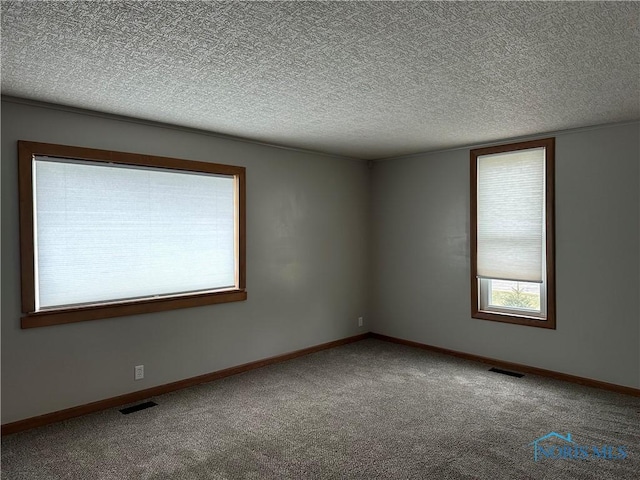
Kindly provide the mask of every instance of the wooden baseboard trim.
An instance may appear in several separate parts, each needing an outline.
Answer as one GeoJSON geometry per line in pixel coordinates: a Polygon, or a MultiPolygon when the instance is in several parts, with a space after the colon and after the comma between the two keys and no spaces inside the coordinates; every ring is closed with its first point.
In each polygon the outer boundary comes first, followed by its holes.
{"type": "Polygon", "coordinates": [[[529,366],[457,351],[371,332],[325,343],[284,354],[240,365],[198,376],[82,405],[1,425],[1,435],[3,436],[115,407],[136,402],[171,392],[278,363],[313,353],[370,338],[409,346],[447,355],[492,365],[524,373],[528,373],[638,397],[640,397],[640,389],[633,388],[529,366]]]}
{"type": "Polygon", "coordinates": [[[194,377],[106,399],[34,417],[5,424],[1,426],[1,436],[7,435],[84,415],[111,408],[139,401],[167,393],[234,375],[270,365],[283,362],[291,359],[365,339],[370,335],[367,333],[337,340],[252,362],[194,377]]]}
{"type": "Polygon", "coordinates": [[[579,384],[586,386],[602,389],[633,396],[640,397],[640,389],[613,384],[596,380],[529,366],[466,353],[412,341],[371,332],[370,337],[389,342],[396,343],[469,360],[488,364],[523,373],[527,373],[579,384]]]}

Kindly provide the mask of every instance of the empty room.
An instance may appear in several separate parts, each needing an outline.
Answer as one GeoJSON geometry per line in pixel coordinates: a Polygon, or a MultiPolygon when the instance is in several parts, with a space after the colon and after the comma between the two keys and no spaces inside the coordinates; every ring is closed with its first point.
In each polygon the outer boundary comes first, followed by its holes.
{"type": "Polygon", "coordinates": [[[640,470],[640,4],[633,2],[279,2],[3,1],[1,5],[1,477],[12,480],[67,479],[633,479],[640,470]]]}

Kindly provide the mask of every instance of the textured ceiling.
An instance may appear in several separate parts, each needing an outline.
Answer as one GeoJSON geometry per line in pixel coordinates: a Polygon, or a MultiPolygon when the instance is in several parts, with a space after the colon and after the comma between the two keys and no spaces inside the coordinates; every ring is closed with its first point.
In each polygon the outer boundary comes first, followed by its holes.
{"type": "Polygon", "coordinates": [[[640,119],[640,3],[511,2],[101,2],[2,2],[2,94],[10,95],[202,129],[265,142],[361,158],[381,158],[596,124],[640,119]]]}

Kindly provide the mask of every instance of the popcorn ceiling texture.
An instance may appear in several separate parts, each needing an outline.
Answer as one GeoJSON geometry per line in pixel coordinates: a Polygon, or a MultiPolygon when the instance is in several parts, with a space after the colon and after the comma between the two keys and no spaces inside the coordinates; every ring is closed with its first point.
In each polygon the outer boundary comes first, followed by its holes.
{"type": "Polygon", "coordinates": [[[368,159],[382,158],[583,126],[640,119],[640,5],[633,2],[506,2],[19,2],[2,2],[2,94],[10,95],[212,131],[270,143],[368,159]]]}

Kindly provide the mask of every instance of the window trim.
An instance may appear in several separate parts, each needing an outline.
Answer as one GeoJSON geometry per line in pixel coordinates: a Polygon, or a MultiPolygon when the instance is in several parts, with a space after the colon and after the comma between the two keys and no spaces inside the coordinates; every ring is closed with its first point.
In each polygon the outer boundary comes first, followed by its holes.
{"type": "Polygon", "coordinates": [[[553,329],[556,328],[555,262],[555,137],[491,146],[470,150],[470,269],[471,291],[471,318],[553,329]],[[546,319],[539,319],[523,314],[490,312],[481,310],[479,300],[480,289],[477,274],[477,161],[479,156],[529,149],[545,147],[545,210],[546,300],[546,319]]]}
{"type": "Polygon", "coordinates": [[[246,168],[242,167],[156,156],[26,141],[18,141],[19,183],[20,251],[21,273],[21,303],[22,307],[21,328],[29,328],[162,311],[246,300],[246,168]],[[236,177],[237,192],[238,252],[238,281],[237,288],[223,291],[168,295],[160,298],[128,300],[73,307],[64,307],[35,312],[35,284],[33,186],[32,158],[39,155],[109,163],[227,175],[236,177]]]}

